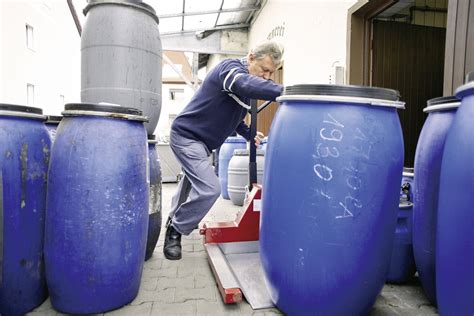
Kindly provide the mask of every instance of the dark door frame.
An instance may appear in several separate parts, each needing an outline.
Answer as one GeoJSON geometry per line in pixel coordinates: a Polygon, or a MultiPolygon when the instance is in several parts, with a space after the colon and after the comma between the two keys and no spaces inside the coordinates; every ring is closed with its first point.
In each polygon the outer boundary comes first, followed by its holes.
{"type": "Polygon", "coordinates": [[[371,82],[371,77],[372,59],[371,53],[372,31],[372,24],[370,20],[399,0],[360,0],[349,9],[348,13],[346,47],[346,61],[347,71],[346,75],[348,84],[359,85],[365,85],[370,86],[371,82]]]}

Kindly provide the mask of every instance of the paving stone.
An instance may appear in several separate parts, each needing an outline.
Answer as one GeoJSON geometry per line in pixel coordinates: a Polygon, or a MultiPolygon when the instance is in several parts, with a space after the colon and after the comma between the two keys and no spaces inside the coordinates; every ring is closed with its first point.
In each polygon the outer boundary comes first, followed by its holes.
{"type": "Polygon", "coordinates": [[[185,302],[189,300],[204,300],[212,302],[216,302],[217,300],[215,289],[210,287],[204,287],[206,288],[192,289],[176,288],[175,298],[175,302],[185,302]]]}
{"type": "Polygon", "coordinates": [[[207,262],[205,266],[191,267],[186,266],[180,267],[178,267],[178,277],[194,276],[198,275],[208,277],[214,277],[211,269],[208,265],[207,262]]]}
{"type": "Polygon", "coordinates": [[[172,315],[196,315],[197,309],[195,301],[189,301],[182,303],[154,303],[153,306],[151,315],[156,315],[160,316],[167,315],[165,316],[172,315]]]}
{"type": "Polygon", "coordinates": [[[211,278],[207,276],[199,275],[195,275],[194,278],[194,288],[200,288],[214,286],[216,289],[217,287],[217,283],[214,277],[211,278]]]}
{"type": "Polygon", "coordinates": [[[190,289],[194,288],[194,279],[191,275],[187,277],[183,278],[162,278],[158,279],[156,290],[161,290],[171,288],[179,288],[190,289]]]}
{"type": "Polygon", "coordinates": [[[131,305],[139,305],[145,302],[155,302],[172,303],[174,300],[176,289],[174,288],[168,288],[170,289],[166,289],[154,291],[140,291],[137,296],[130,304],[131,305]]]}
{"type": "Polygon", "coordinates": [[[197,315],[240,315],[240,309],[238,304],[224,304],[220,302],[213,302],[198,300],[197,303],[197,315]]]}
{"type": "Polygon", "coordinates": [[[145,302],[138,305],[129,305],[125,306],[120,309],[110,312],[104,314],[104,315],[109,316],[126,316],[130,315],[137,316],[148,316],[151,314],[152,308],[152,302],[145,302]]]}
{"type": "Polygon", "coordinates": [[[156,290],[158,279],[159,278],[142,278],[140,286],[140,291],[144,290],[147,291],[152,291],[156,290]]]}
{"type": "Polygon", "coordinates": [[[159,269],[144,269],[142,274],[142,278],[146,278],[165,277],[173,278],[177,277],[177,274],[178,268],[176,265],[175,267],[171,267],[159,269]]]}

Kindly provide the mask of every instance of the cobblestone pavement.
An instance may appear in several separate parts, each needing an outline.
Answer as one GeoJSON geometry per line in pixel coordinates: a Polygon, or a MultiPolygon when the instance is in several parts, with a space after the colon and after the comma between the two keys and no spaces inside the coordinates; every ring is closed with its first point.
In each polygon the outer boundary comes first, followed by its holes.
{"type": "MultiPolygon", "coordinates": [[[[158,243],[152,258],[145,263],[139,292],[136,298],[129,304],[119,309],[109,312],[104,315],[206,315],[278,315],[282,313],[276,308],[253,311],[249,304],[244,302],[232,305],[224,305],[219,293],[202,244],[202,238],[196,229],[190,236],[183,236],[183,258],[178,261],[170,261],[165,259],[162,252],[164,234],[165,230],[163,228],[158,243]]],[[[429,304],[420,287],[418,279],[414,278],[409,284],[401,286],[391,285],[386,285],[379,296],[370,315],[437,315],[437,310],[429,304]]],[[[203,221],[211,221],[233,220],[239,208],[227,200],[219,199],[203,221]]],[[[163,187],[163,224],[165,221],[170,205],[171,198],[176,189],[176,183],[165,183],[163,187]]],[[[52,308],[49,298],[39,307],[32,311],[29,315],[63,315],[52,308]]]]}

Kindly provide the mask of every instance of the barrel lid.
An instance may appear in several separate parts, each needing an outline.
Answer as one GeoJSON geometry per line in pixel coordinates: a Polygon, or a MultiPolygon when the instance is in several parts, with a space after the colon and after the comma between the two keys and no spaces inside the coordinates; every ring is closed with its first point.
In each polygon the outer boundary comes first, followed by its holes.
{"type": "Polygon", "coordinates": [[[400,108],[404,108],[404,103],[399,101],[400,93],[396,90],[386,88],[349,85],[312,84],[298,84],[296,85],[286,86],[282,94],[278,99],[278,101],[294,100],[315,100],[341,102],[370,103],[371,105],[388,106],[400,108]]]}
{"type": "Polygon", "coordinates": [[[43,114],[43,110],[40,108],[20,105],[12,104],[0,103],[0,115],[3,116],[8,116],[25,117],[30,118],[43,119],[43,121],[45,117],[43,114]]]}
{"type": "Polygon", "coordinates": [[[225,141],[225,143],[246,143],[246,139],[240,136],[232,136],[228,137],[225,141]]]}
{"type": "Polygon", "coordinates": [[[379,99],[391,101],[398,101],[400,97],[399,91],[385,88],[350,85],[341,85],[319,84],[298,84],[296,85],[286,86],[283,91],[282,95],[318,95],[341,96],[357,97],[379,99]]]}
{"type": "Polygon", "coordinates": [[[156,144],[159,142],[156,140],[156,136],[154,135],[147,135],[147,140],[148,144],[154,145],[152,144],[156,144]]]}
{"type": "Polygon", "coordinates": [[[46,117],[46,121],[45,123],[49,124],[49,123],[53,124],[60,123],[63,117],[61,116],[47,115],[46,117]]]}
{"type": "Polygon", "coordinates": [[[134,7],[142,10],[149,14],[158,23],[159,23],[159,19],[153,7],[145,3],[140,0],[88,0],[88,4],[83,10],[83,14],[86,15],[91,8],[98,5],[109,4],[121,5],[134,7]]]}
{"type": "Polygon", "coordinates": [[[474,90],[474,71],[468,73],[465,78],[465,84],[461,86],[456,89],[456,96],[458,96],[460,98],[465,95],[466,92],[469,91],[474,90]]]}
{"type": "Polygon", "coordinates": [[[459,99],[455,96],[445,96],[443,97],[439,97],[431,99],[427,101],[427,107],[422,110],[426,113],[437,111],[450,110],[459,107],[460,103],[460,99],[459,99]]]}
{"type": "MultiPolygon", "coordinates": [[[[247,149],[235,149],[233,153],[233,156],[249,156],[249,150],[247,149]]],[[[257,149],[256,154],[258,156],[264,156],[265,152],[262,150],[257,149]]]]}
{"type": "Polygon", "coordinates": [[[63,116],[76,116],[85,115],[100,116],[114,118],[121,118],[125,119],[143,121],[147,121],[147,118],[143,116],[143,111],[134,108],[124,107],[108,103],[69,103],[65,105],[65,111],[62,112],[63,116]]]}

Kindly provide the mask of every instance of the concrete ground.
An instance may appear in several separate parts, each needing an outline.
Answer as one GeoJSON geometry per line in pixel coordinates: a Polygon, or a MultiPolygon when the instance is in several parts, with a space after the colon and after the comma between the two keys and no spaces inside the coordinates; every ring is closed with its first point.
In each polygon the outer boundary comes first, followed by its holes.
{"type": "MultiPolygon", "coordinates": [[[[190,236],[183,236],[183,258],[178,261],[170,261],[165,259],[162,252],[164,234],[165,230],[163,229],[153,256],[149,261],[145,262],[140,289],[137,297],[129,304],[119,309],[109,312],[104,315],[224,315],[276,315],[283,314],[276,308],[253,311],[247,302],[227,306],[223,303],[207,259],[202,243],[202,238],[196,229],[190,236]]],[[[385,285],[372,310],[370,315],[437,315],[437,310],[428,302],[421,289],[418,278],[414,278],[408,285],[385,285]]],[[[220,198],[203,221],[218,221],[233,220],[240,207],[235,206],[229,201],[220,198]]],[[[163,188],[163,224],[167,216],[172,197],[177,187],[176,183],[164,183],[163,188]]],[[[54,310],[49,299],[28,315],[63,315],[54,310]]]]}

